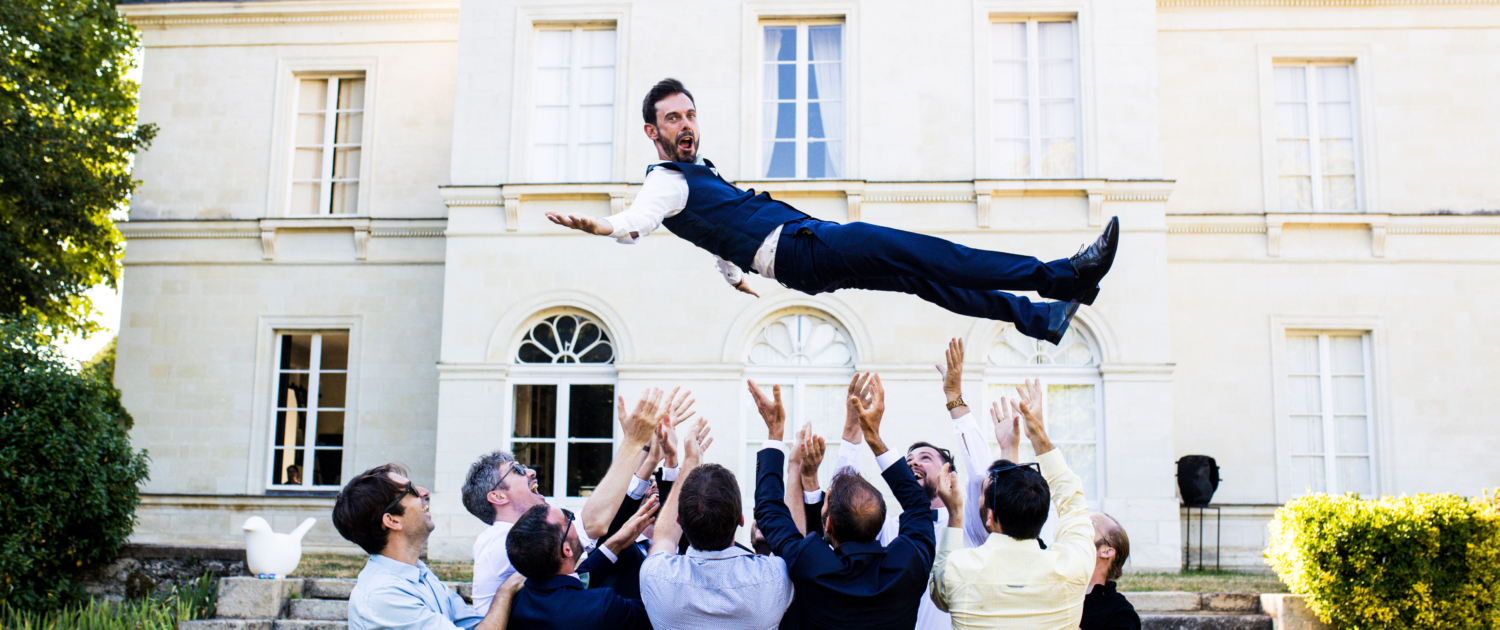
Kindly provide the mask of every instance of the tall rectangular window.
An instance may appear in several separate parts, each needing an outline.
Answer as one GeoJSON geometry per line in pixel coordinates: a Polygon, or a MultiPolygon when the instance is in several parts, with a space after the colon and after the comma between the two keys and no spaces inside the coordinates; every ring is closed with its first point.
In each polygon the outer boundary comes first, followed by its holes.
{"type": "Polygon", "coordinates": [[[365,82],[363,76],[300,77],[298,83],[291,195],[289,213],[295,215],[355,214],[358,210],[362,135],[364,122],[364,102],[365,82]]]}
{"type": "Polygon", "coordinates": [[[1371,396],[1368,376],[1370,363],[1369,336],[1357,333],[1329,333],[1289,332],[1286,340],[1292,465],[1291,476],[1295,492],[1332,493],[1357,492],[1367,496],[1374,493],[1373,433],[1370,416],[1371,396]]]}
{"type": "Polygon", "coordinates": [[[1274,80],[1279,207],[1285,211],[1356,211],[1359,207],[1356,180],[1356,144],[1354,114],[1352,65],[1345,63],[1299,63],[1295,64],[1278,64],[1273,68],[1274,80]]]}
{"type": "Polygon", "coordinates": [[[845,88],[843,78],[843,25],[839,23],[766,24],[763,31],[764,43],[762,89],[763,103],[761,173],[764,178],[843,178],[845,171],[845,88]]]}
{"type": "Polygon", "coordinates": [[[344,449],[346,402],[348,387],[349,335],[347,331],[291,332],[278,334],[276,344],[277,385],[274,395],[274,419],[270,489],[336,489],[340,487],[344,449]]]}
{"type": "Polygon", "coordinates": [[[532,140],[530,175],[535,182],[608,182],[612,179],[616,30],[578,27],[569,29],[543,29],[537,31],[533,90],[534,110],[530,132],[532,140]]]}
{"type": "Polygon", "coordinates": [[[992,168],[998,178],[1069,178],[1079,176],[1079,113],[1076,26],[1074,21],[1052,21],[1031,19],[1026,21],[992,23],[992,168]]]}
{"type": "Polygon", "coordinates": [[[558,499],[589,496],[613,460],[614,414],[614,384],[605,382],[588,382],[592,379],[554,379],[551,383],[514,384],[514,416],[512,446],[516,458],[536,471],[540,494],[558,499]]]}

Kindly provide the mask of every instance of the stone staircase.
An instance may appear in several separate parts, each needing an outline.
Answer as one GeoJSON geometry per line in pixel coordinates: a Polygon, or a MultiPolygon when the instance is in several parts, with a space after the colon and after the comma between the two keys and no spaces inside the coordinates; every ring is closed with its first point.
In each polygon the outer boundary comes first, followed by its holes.
{"type": "MultiPolygon", "coordinates": [[[[216,619],[181,622],[179,630],[347,630],[348,599],[355,583],[355,579],[305,578],[267,580],[245,577],[220,579],[216,619]]],[[[1300,596],[1225,593],[1153,592],[1130,592],[1125,594],[1142,619],[1143,630],[1327,630],[1306,608],[1300,596]]],[[[444,582],[466,601],[472,601],[471,584],[444,582]]]]}

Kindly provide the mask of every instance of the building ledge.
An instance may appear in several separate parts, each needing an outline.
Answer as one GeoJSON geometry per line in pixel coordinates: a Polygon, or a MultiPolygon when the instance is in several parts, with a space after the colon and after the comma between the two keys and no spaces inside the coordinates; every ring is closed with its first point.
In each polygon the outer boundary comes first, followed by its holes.
{"type": "Polygon", "coordinates": [[[335,230],[348,230],[353,234],[356,260],[367,260],[369,238],[442,238],[445,234],[447,219],[379,219],[366,216],[311,216],[307,217],[283,217],[237,220],[129,220],[116,222],[116,227],[127,240],[166,239],[215,239],[260,238],[263,260],[274,261],[276,257],[276,243],[278,233],[290,231],[335,230]]]}
{"type": "Polygon", "coordinates": [[[1500,234],[1500,215],[1417,215],[1374,213],[1266,213],[1262,214],[1199,215],[1171,215],[1167,216],[1168,234],[1266,234],[1267,254],[1271,257],[1280,257],[1283,230],[1288,226],[1362,226],[1370,231],[1372,257],[1383,258],[1388,234],[1435,235],[1483,235],[1500,234]]]}
{"type": "Polygon", "coordinates": [[[367,0],[359,2],[332,0],[282,0],[274,1],[123,2],[115,5],[120,14],[136,27],[152,27],[357,22],[372,21],[455,20],[459,18],[459,0],[367,0]]]}

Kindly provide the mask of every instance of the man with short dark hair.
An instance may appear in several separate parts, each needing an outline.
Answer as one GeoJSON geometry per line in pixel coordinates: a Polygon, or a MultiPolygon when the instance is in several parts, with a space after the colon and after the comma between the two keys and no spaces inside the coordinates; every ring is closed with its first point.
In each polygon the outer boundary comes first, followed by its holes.
{"type": "Polygon", "coordinates": [[[734,544],[736,529],[744,523],[739,485],[733,473],[718,464],[702,464],[701,457],[708,426],[704,422],[701,428],[689,429],[683,437],[683,478],[668,499],[656,526],[651,553],[641,568],[640,581],[643,599],[656,630],[687,630],[699,628],[769,630],[777,628],[793,595],[784,558],[756,555],[734,544]],[[685,535],[690,545],[684,555],[678,555],[679,538],[685,535]]]}
{"type": "Polygon", "coordinates": [[[847,404],[860,420],[861,428],[886,481],[902,507],[900,534],[886,546],[876,540],[885,517],[885,502],[879,491],[856,473],[842,472],[832,482],[821,520],[822,536],[815,531],[804,538],[800,535],[783,498],[782,471],[786,447],[781,441],[786,424],[778,385],[769,399],[751,380],[749,387],[759,412],[767,426],[769,438],[758,455],[755,518],[773,552],[785,560],[798,597],[798,620],[805,629],[882,628],[909,630],[916,623],[918,608],[932,563],[935,542],[929,501],[899,453],[886,448],[878,432],[884,411],[884,393],[877,375],[856,373],[847,404]]]}
{"type": "Polygon", "coordinates": [[[484,455],[471,465],[462,489],[462,500],[467,510],[489,526],[476,539],[474,545],[473,584],[474,590],[473,605],[482,615],[489,608],[495,587],[515,572],[508,559],[505,547],[505,540],[513,524],[531,507],[545,503],[545,498],[537,492],[536,473],[516,460],[510,452],[497,451],[484,455]]]}
{"type": "Polygon", "coordinates": [[[428,491],[413,484],[399,464],[387,464],[367,470],[350,481],[339,493],[332,512],[333,522],[340,534],[372,555],[361,573],[348,601],[348,626],[353,630],[456,630],[505,630],[512,601],[522,582],[517,576],[499,585],[490,595],[494,602],[486,615],[475,612],[455,592],[446,587],[420,559],[422,548],[434,527],[428,508],[428,491]]]}
{"type": "Polygon", "coordinates": [[[651,166],[631,208],[607,218],[549,212],[545,215],[555,224],[633,244],[660,226],[715,255],[723,278],[741,292],[756,296],[743,275],[752,271],[810,296],[846,288],[908,293],[962,315],[1013,322],[1025,335],[1057,343],[1067,329],[1080,304],[1092,304],[1099,291],[1099,282],[1111,268],[1119,238],[1118,218],[1112,219],[1096,242],[1070,258],[1044,263],[1033,257],[970,248],[935,237],[859,222],[844,224],[818,220],[764,193],[741,190],[723,179],[713,163],[698,156],[700,132],[694,98],[678,80],[666,78],[651,89],[643,101],[644,132],[654,143],[661,161],[651,166]],[[1035,291],[1053,302],[1034,302],[1006,291],[1035,291]]]}
{"type": "MultiPolygon", "coordinates": [[[[652,628],[641,600],[623,598],[610,588],[586,589],[574,571],[585,550],[572,512],[543,504],[532,507],[516,522],[506,540],[507,554],[516,571],[527,578],[524,587],[515,596],[510,621],[517,628],[548,630],[648,630],[652,628]]],[[[654,519],[658,505],[652,500],[643,504],[641,508],[606,544],[618,550],[631,543],[654,519]]]]}
{"type": "Polygon", "coordinates": [[[1017,388],[1020,403],[1006,399],[1001,402],[1012,418],[1020,417],[1039,461],[1021,466],[1003,458],[991,465],[982,488],[985,522],[990,535],[981,547],[964,549],[964,510],[952,509],[964,501],[955,476],[948,474],[938,490],[950,507],[948,527],[942,531],[932,575],[931,598],[937,607],[950,613],[954,630],[1008,627],[1022,627],[1040,630],[1073,630],[1079,626],[1087,583],[1094,566],[1093,526],[1090,521],[1080,478],[1070,470],[1063,456],[1050,442],[1042,421],[1042,393],[1037,380],[1017,388]],[[1043,550],[1037,540],[1047,519],[1049,503],[1055,503],[1058,519],[1055,540],[1043,550]]]}
{"type": "Polygon", "coordinates": [[[1123,574],[1123,567],[1129,556],[1129,537],[1115,518],[1100,512],[1089,514],[1094,527],[1096,556],[1093,575],[1090,580],[1084,603],[1080,630],[1141,630],[1141,621],[1133,606],[1124,595],[1117,590],[1115,581],[1123,574]]]}

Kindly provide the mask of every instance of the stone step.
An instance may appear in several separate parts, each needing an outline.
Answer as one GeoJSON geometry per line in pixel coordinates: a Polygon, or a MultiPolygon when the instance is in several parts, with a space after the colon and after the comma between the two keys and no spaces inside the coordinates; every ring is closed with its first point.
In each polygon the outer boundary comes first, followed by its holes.
{"type": "Polygon", "coordinates": [[[348,601],[344,599],[293,599],[288,602],[288,618],[294,620],[348,620],[348,601]]]}
{"type": "Polygon", "coordinates": [[[180,622],[178,630],[347,630],[347,622],[332,620],[298,620],[284,619],[280,620],[258,619],[212,619],[180,622]]]}
{"type": "Polygon", "coordinates": [[[1125,597],[1139,613],[1207,612],[1256,614],[1263,613],[1259,594],[1245,593],[1147,592],[1124,592],[1125,597]]]}
{"type": "Polygon", "coordinates": [[[1269,616],[1260,614],[1204,613],[1180,613],[1176,614],[1141,614],[1142,630],[1273,630],[1273,619],[1269,616]]]}
{"type": "Polygon", "coordinates": [[[347,621],[337,620],[315,620],[293,619],[283,619],[274,621],[275,625],[273,630],[347,630],[348,626],[347,621]]]}
{"type": "Polygon", "coordinates": [[[331,578],[309,578],[304,581],[302,595],[309,598],[334,599],[347,600],[357,581],[356,579],[331,578]]]}

